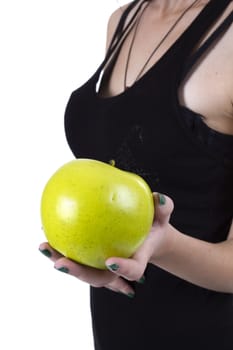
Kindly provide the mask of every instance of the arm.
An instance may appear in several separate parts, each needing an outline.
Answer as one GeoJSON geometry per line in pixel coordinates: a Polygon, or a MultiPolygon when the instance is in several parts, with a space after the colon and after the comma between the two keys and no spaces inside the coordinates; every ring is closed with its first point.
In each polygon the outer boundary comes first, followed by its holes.
{"type": "Polygon", "coordinates": [[[120,266],[116,273],[130,280],[134,280],[143,274],[147,261],[181,278],[201,287],[221,292],[233,293],[233,223],[232,225],[227,240],[220,243],[211,243],[188,236],[174,228],[168,221],[171,212],[173,208],[173,204],[170,198],[166,197],[166,204],[157,206],[157,212],[155,221],[151,231],[147,239],[139,250],[132,259],[126,259],[112,258],[107,260],[107,265],[116,264],[120,266]]]}
{"type": "MultiPolygon", "coordinates": [[[[181,233],[169,224],[170,215],[173,209],[173,201],[167,196],[166,200],[165,204],[156,203],[156,216],[152,228],[145,241],[134,255],[129,259],[125,259],[117,257],[111,257],[106,261],[106,265],[110,271],[103,271],[77,264],[73,261],[66,258],[49,246],[47,242],[40,245],[40,251],[50,258],[55,264],[56,269],[69,274],[95,287],[105,287],[116,292],[121,292],[132,297],[134,291],[131,285],[127,283],[127,280],[134,281],[140,281],[149,262],[181,278],[199,286],[221,292],[233,293],[233,223],[232,225],[227,240],[223,242],[214,244],[199,240],[181,233]]],[[[155,195],[155,200],[157,203],[159,197],[155,195]]]]}
{"type": "Polygon", "coordinates": [[[221,292],[226,292],[233,293],[233,224],[231,227],[227,240],[223,242],[215,244],[193,238],[178,231],[170,225],[167,226],[167,234],[170,238],[169,250],[165,251],[158,257],[155,252],[151,259],[152,263],[164,269],[177,276],[190,282],[205,288],[221,292]]]}

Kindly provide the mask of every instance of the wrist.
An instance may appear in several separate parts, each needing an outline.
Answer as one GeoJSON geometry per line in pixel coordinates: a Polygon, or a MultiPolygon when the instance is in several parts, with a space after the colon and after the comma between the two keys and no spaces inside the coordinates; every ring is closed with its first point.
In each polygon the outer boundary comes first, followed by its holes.
{"type": "MultiPolygon", "coordinates": [[[[160,235],[161,236],[156,238],[158,238],[157,244],[156,244],[150,260],[149,262],[155,265],[157,265],[162,261],[167,258],[167,257],[172,255],[175,249],[176,242],[178,234],[179,233],[171,224],[167,224],[167,228],[163,232],[159,232],[158,235],[160,235]]],[[[156,231],[155,233],[156,235],[157,233],[156,231]]]]}

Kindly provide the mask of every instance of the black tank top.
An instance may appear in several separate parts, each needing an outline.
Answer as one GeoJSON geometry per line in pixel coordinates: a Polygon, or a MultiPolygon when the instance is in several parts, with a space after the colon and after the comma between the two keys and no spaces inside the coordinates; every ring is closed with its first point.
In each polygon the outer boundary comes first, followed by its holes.
{"type": "MultiPolygon", "coordinates": [[[[124,12],[119,23],[104,61],[93,75],[86,83],[71,94],[65,113],[65,128],[67,139],[71,149],[76,157],[97,159],[106,162],[114,159],[117,167],[137,173],[145,179],[153,191],[164,193],[170,196],[175,202],[175,209],[171,218],[171,224],[183,233],[206,241],[215,243],[226,240],[233,216],[233,137],[211,130],[204,122],[202,116],[180,105],[178,98],[178,88],[190,70],[226,31],[232,23],[233,13],[228,16],[218,28],[195,53],[191,54],[199,41],[231,2],[231,0],[211,0],[183,33],[154,66],[129,88],[116,96],[104,98],[99,95],[97,87],[103,68],[111,59],[101,83],[107,80],[121,48],[118,44],[128,27],[136,18],[138,10],[125,28],[126,19],[135,5],[139,10],[144,1],[133,1],[124,12]]],[[[146,271],[146,284],[133,283],[137,296],[132,300],[103,288],[91,288],[91,305],[95,350],[125,350],[212,349],[233,350],[233,299],[231,294],[214,292],[194,285],[168,273],[157,267],[149,264],[146,271]]]]}

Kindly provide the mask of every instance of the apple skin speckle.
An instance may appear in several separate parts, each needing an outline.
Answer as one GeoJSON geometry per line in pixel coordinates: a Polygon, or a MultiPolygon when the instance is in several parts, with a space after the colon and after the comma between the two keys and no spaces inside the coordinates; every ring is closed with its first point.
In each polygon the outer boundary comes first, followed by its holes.
{"type": "Polygon", "coordinates": [[[124,171],[105,163],[90,159],[77,159],[65,164],[54,173],[48,181],[43,191],[41,201],[41,219],[44,233],[51,246],[67,257],[82,264],[106,270],[105,261],[110,256],[130,257],[143,242],[150,230],[154,216],[154,205],[153,196],[147,183],[138,175],[124,171]]]}

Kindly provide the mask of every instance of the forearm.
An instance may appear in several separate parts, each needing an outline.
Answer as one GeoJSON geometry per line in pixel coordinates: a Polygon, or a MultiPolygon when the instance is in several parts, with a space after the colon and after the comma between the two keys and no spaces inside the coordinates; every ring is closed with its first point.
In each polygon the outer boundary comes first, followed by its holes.
{"type": "Polygon", "coordinates": [[[154,253],[151,259],[151,263],[175,275],[196,285],[209,289],[221,292],[233,293],[233,239],[218,243],[211,243],[188,236],[180,232],[170,225],[168,227],[169,232],[168,233],[169,241],[167,245],[168,248],[163,250],[163,252],[159,254],[154,253]]]}

